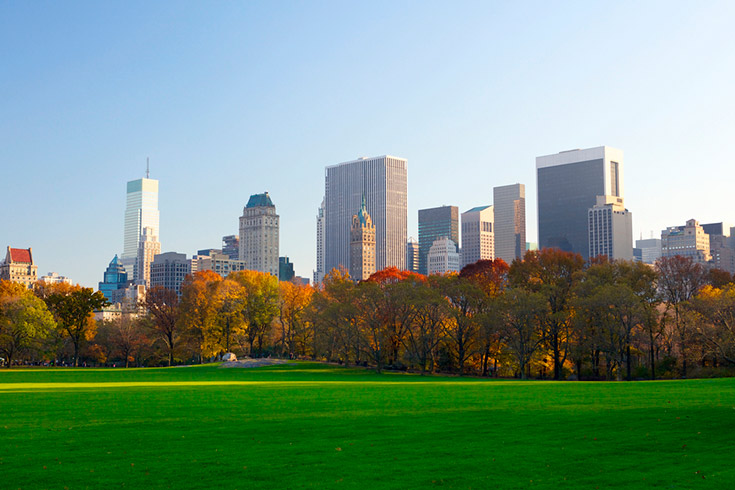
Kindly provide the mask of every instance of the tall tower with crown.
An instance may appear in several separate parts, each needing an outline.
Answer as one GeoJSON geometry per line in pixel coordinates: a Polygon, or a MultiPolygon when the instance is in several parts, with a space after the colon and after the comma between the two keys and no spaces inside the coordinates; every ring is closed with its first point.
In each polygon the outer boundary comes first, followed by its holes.
{"type": "Polygon", "coordinates": [[[361,205],[357,213],[352,218],[350,233],[350,264],[349,273],[351,278],[356,281],[365,280],[369,278],[376,270],[376,236],[375,227],[371,218],[367,211],[364,193],[361,205]]]}

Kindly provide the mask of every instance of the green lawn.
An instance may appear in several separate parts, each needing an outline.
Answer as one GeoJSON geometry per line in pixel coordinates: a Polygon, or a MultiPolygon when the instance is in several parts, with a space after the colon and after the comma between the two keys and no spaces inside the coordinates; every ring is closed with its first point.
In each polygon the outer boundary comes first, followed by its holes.
{"type": "Polygon", "coordinates": [[[52,369],[0,371],[0,489],[167,488],[181,489],[314,488],[585,488],[735,488],[735,379],[619,383],[523,382],[385,374],[306,363],[295,363],[258,369],[220,369],[215,366],[156,369],[52,369]]]}

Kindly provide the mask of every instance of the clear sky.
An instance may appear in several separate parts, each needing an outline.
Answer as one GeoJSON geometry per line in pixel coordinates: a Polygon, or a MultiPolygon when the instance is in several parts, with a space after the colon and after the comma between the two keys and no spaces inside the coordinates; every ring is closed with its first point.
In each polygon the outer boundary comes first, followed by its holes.
{"type": "Polygon", "coordinates": [[[324,167],[358,157],[391,154],[408,159],[409,235],[417,236],[417,209],[456,204],[461,211],[492,202],[492,186],[520,182],[527,185],[528,240],[536,241],[535,157],[570,149],[606,145],[625,150],[625,204],[633,213],[635,239],[694,217],[702,222],[735,221],[735,167],[731,149],[735,132],[735,1],[502,2],[498,1],[277,2],[21,1],[0,2],[0,246],[32,247],[40,275],[52,270],[95,288],[112,256],[122,251],[126,181],[144,176],[146,156],[151,160],[151,177],[160,180],[161,241],[163,250],[194,254],[197,249],[221,247],[221,236],[238,233],[238,218],[250,195],[268,190],[281,217],[281,255],[290,255],[298,275],[310,277],[315,264],[315,216],[324,192],[324,167]]]}

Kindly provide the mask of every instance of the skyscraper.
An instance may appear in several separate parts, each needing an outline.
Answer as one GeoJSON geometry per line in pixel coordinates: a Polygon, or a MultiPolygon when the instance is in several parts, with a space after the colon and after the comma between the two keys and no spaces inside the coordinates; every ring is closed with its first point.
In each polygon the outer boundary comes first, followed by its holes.
{"type": "Polygon", "coordinates": [[[588,210],[589,248],[589,257],[605,256],[612,260],[634,260],[632,241],[632,214],[624,207],[622,198],[610,196],[598,196],[596,205],[588,210]]]}
{"type": "Polygon", "coordinates": [[[313,279],[315,286],[321,283],[326,273],[325,268],[325,201],[324,197],[318,210],[316,226],[316,268],[313,279]]]}
{"type": "Polygon", "coordinates": [[[367,280],[376,271],[375,260],[375,227],[370,216],[367,211],[364,197],[359,210],[352,218],[350,237],[350,264],[349,273],[351,278],[355,281],[367,280]]]}
{"type": "Polygon", "coordinates": [[[606,196],[623,197],[623,151],[604,146],[594,148],[573,150],[536,158],[538,199],[538,228],[539,248],[550,247],[581,254],[586,260],[589,256],[588,210],[596,205],[598,196],[606,196]]]}
{"type": "Polygon", "coordinates": [[[145,285],[148,289],[150,286],[150,265],[156,255],[161,253],[161,246],[156,235],[155,237],[153,228],[149,227],[144,227],[143,232],[140,238],[137,258],[136,269],[138,278],[135,283],[145,285]]]}
{"type": "Polygon", "coordinates": [[[380,270],[389,266],[405,269],[405,251],[407,235],[407,160],[387,155],[371,158],[364,158],[326,167],[325,176],[325,273],[341,266],[349,271],[350,237],[350,224],[354,210],[360,207],[361,199],[364,194],[367,204],[367,211],[372,218],[376,229],[376,269],[380,270]]]}
{"type": "Polygon", "coordinates": [[[416,273],[418,273],[419,269],[419,245],[417,241],[412,237],[408,241],[406,247],[406,270],[416,273]]]}
{"type": "Polygon", "coordinates": [[[447,237],[440,237],[434,241],[427,255],[427,274],[444,274],[448,272],[459,272],[460,268],[460,255],[457,251],[457,244],[447,237]]]}
{"type": "Polygon", "coordinates": [[[276,208],[267,192],[260,194],[251,195],[240,219],[240,260],[246,262],[248,269],[271,274],[278,277],[279,273],[279,217],[276,213],[276,208]]]}
{"type": "Polygon", "coordinates": [[[191,262],[186,258],[186,254],[171,252],[166,252],[155,256],[151,266],[151,288],[158,286],[175,291],[181,297],[181,285],[188,274],[191,274],[191,262]]]}
{"type": "Polygon", "coordinates": [[[458,207],[454,206],[441,206],[441,207],[419,210],[418,215],[419,245],[419,272],[422,274],[428,274],[427,257],[428,253],[435,240],[442,237],[447,237],[455,244],[455,248],[459,243],[459,216],[458,207]]]}
{"type": "Polygon", "coordinates": [[[227,236],[223,236],[222,240],[223,244],[222,253],[228,256],[231,260],[239,260],[239,235],[229,235],[227,236]]]}
{"type": "Polygon", "coordinates": [[[113,291],[127,287],[128,278],[128,274],[116,254],[109,264],[103,275],[103,281],[99,283],[98,287],[108,301],[113,301],[112,295],[113,291]]]}
{"type": "Polygon", "coordinates": [[[129,275],[129,279],[137,280],[136,265],[140,239],[144,228],[148,227],[152,229],[152,235],[160,238],[158,200],[158,180],[144,178],[127,182],[127,193],[124,228],[124,247],[120,260],[129,275]]]}
{"type": "Polygon", "coordinates": [[[517,183],[508,185],[493,188],[494,210],[494,258],[500,258],[510,265],[514,259],[522,259],[526,250],[526,221],[525,188],[524,184],[517,183]]]}
{"type": "Polygon", "coordinates": [[[461,267],[474,263],[480,260],[492,260],[495,258],[494,251],[494,233],[493,229],[494,221],[494,210],[493,206],[478,206],[467,211],[461,215],[462,241],[462,254],[461,267]]]}

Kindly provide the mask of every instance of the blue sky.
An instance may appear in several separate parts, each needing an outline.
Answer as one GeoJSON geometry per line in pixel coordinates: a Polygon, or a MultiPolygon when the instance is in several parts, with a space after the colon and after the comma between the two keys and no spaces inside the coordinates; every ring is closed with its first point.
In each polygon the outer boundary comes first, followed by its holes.
{"type": "Polygon", "coordinates": [[[315,215],[323,194],[324,166],[360,157],[390,154],[409,159],[409,235],[417,236],[417,209],[454,204],[462,211],[492,201],[492,186],[521,182],[527,185],[528,236],[536,238],[535,157],[568,149],[607,145],[625,150],[625,204],[633,213],[635,238],[695,218],[702,222],[735,221],[734,197],[735,167],[730,149],[735,131],[735,39],[733,2],[426,2],[0,2],[0,211],[0,246],[33,247],[40,274],[55,271],[87,286],[96,286],[109,260],[122,249],[126,181],[144,176],[146,156],[151,158],[151,176],[160,180],[161,239],[163,250],[193,253],[198,249],[219,247],[222,235],[238,233],[238,219],[250,194],[268,190],[281,217],[281,255],[290,255],[298,275],[310,277],[315,264],[315,215]]]}

